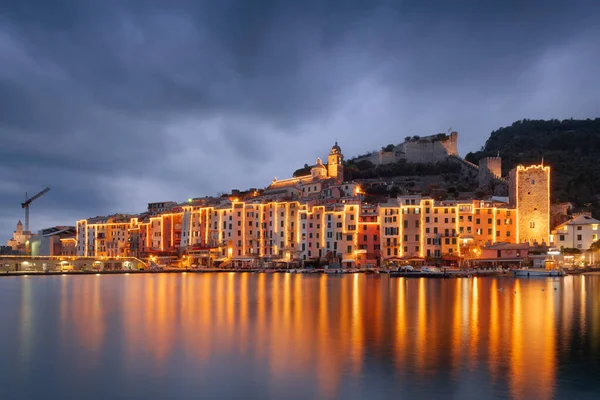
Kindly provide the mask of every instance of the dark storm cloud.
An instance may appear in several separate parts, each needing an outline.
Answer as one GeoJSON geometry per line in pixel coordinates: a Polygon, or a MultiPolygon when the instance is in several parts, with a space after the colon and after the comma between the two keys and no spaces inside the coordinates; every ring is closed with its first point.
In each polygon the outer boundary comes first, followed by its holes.
{"type": "Polygon", "coordinates": [[[600,60],[598,47],[600,6],[594,1],[191,1],[120,1],[13,1],[0,7],[0,161],[3,183],[0,187],[0,236],[5,237],[22,213],[19,206],[25,191],[32,193],[50,184],[53,190],[36,204],[34,228],[115,211],[138,212],[150,200],[177,200],[224,191],[233,187],[264,186],[275,176],[283,177],[318,156],[324,157],[333,140],[338,139],[346,154],[355,155],[413,134],[425,135],[453,128],[461,133],[461,153],[481,147],[491,130],[521,118],[595,117],[600,104],[595,68],[600,60]]]}

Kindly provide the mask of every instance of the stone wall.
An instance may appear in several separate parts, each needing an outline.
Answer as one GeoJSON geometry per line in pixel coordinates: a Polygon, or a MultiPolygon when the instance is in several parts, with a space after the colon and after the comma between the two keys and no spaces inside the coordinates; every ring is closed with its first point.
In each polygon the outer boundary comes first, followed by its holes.
{"type": "Polygon", "coordinates": [[[480,188],[484,189],[489,187],[492,182],[495,178],[501,178],[502,174],[501,167],[501,157],[487,157],[479,160],[478,183],[479,187],[480,188]]]}
{"type": "Polygon", "coordinates": [[[368,161],[376,165],[382,165],[395,163],[399,158],[395,151],[380,151],[378,152],[370,153],[370,154],[355,158],[354,161],[357,162],[364,161],[368,161]]]}
{"type": "Polygon", "coordinates": [[[519,242],[540,243],[549,243],[550,225],[550,167],[541,165],[536,165],[527,167],[519,166],[511,171],[509,175],[509,196],[511,205],[515,205],[518,211],[517,224],[519,242]]]}
{"type": "Polygon", "coordinates": [[[368,161],[376,165],[381,165],[394,163],[403,160],[413,163],[435,163],[446,160],[450,156],[458,156],[457,146],[458,142],[458,132],[454,132],[441,138],[440,135],[432,135],[413,140],[406,141],[396,146],[393,151],[382,151],[375,152],[358,157],[354,159],[355,162],[368,161]]]}
{"type": "Polygon", "coordinates": [[[439,138],[437,134],[421,138],[417,140],[406,141],[398,146],[396,150],[399,154],[399,158],[414,163],[434,163],[446,160],[449,155],[458,155],[457,149],[458,133],[453,131],[450,135],[447,135],[443,138],[439,138]]]}

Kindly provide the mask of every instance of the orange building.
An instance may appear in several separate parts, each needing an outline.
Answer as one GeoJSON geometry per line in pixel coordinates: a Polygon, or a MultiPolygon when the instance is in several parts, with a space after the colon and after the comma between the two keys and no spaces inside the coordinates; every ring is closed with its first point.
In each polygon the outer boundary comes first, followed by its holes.
{"type": "Polygon", "coordinates": [[[334,175],[343,172],[341,152],[333,146],[327,169],[318,166],[311,177],[299,177],[271,189],[242,198],[224,198],[195,201],[172,207],[162,214],[133,216],[121,215],[77,221],[77,255],[108,257],[123,256],[180,258],[187,253],[196,252],[195,259],[203,265],[238,263],[254,265],[264,261],[291,261],[337,265],[347,267],[385,264],[391,262],[413,263],[418,261],[445,264],[480,258],[483,247],[499,243],[543,242],[546,229],[549,225],[548,201],[549,185],[549,167],[517,167],[510,198],[514,205],[500,200],[441,201],[419,196],[401,196],[380,204],[363,203],[360,187],[354,183],[339,183],[334,175]],[[298,197],[284,189],[287,184],[305,188],[310,182],[326,186],[316,198],[307,195],[298,197]]]}

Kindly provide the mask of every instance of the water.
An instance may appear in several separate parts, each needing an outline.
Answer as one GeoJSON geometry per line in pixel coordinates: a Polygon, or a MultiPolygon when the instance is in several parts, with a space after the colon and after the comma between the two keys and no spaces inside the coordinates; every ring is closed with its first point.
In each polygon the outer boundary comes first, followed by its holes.
{"type": "Polygon", "coordinates": [[[284,274],[186,274],[27,277],[0,277],[0,399],[56,398],[61,399],[105,399],[109,398],[182,399],[242,398],[247,399],[412,399],[419,398],[452,399],[537,398],[597,399],[600,387],[600,276],[580,276],[555,279],[482,278],[446,280],[396,279],[385,276],[348,275],[331,277],[284,274]]]}

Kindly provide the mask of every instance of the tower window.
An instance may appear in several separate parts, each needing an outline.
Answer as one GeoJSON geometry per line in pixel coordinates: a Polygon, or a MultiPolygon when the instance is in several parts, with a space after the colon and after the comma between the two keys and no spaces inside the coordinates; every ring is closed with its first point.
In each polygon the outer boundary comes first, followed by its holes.
{"type": "Polygon", "coordinates": [[[531,229],[534,229],[535,227],[535,223],[534,221],[530,221],[530,225],[529,223],[531,229]]]}
{"type": "Polygon", "coordinates": [[[535,180],[533,178],[531,181],[532,186],[533,185],[535,184],[535,180]]]}

